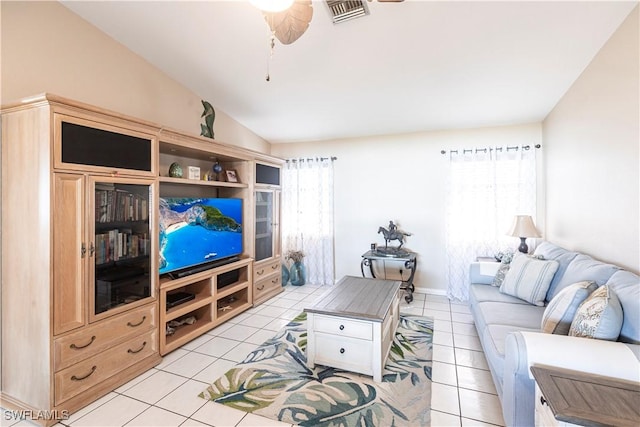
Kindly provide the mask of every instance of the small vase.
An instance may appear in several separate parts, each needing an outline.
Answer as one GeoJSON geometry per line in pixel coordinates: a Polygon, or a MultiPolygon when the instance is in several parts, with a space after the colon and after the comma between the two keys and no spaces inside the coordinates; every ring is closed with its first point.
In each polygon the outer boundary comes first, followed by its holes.
{"type": "Polygon", "coordinates": [[[304,265],[300,262],[294,262],[290,270],[290,278],[292,286],[303,286],[306,282],[306,269],[304,265]]]}
{"type": "Polygon", "coordinates": [[[288,269],[283,263],[282,265],[282,285],[283,287],[286,286],[289,280],[290,274],[288,269]]]}

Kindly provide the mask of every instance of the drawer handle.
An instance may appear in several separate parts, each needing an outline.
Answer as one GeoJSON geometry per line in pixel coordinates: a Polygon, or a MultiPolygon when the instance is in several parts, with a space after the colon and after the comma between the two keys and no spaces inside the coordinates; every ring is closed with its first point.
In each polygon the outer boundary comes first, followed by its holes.
{"type": "Polygon", "coordinates": [[[78,346],[76,344],[72,343],[70,346],[71,349],[75,349],[77,350],[85,348],[92,344],[96,338],[96,336],[92,336],[90,341],[86,345],[78,346]]]}
{"type": "Polygon", "coordinates": [[[344,330],[344,325],[340,325],[339,328],[341,331],[344,330]]]}
{"type": "Polygon", "coordinates": [[[343,354],[345,353],[345,349],[344,348],[340,348],[340,353],[343,354]]]}
{"type": "Polygon", "coordinates": [[[146,341],[144,341],[140,349],[137,350],[133,350],[129,349],[126,351],[130,354],[135,354],[140,352],[144,349],[146,345],[146,341]]]}
{"type": "Polygon", "coordinates": [[[89,377],[94,373],[97,368],[98,367],[94,365],[91,369],[91,370],[87,375],[80,377],[76,377],[74,374],[71,378],[72,381],[81,381],[89,377]]]}
{"type": "Polygon", "coordinates": [[[257,290],[261,291],[262,290],[264,289],[264,284],[263,284],[259,286],[257,286],[257,290]]]}
{"type": "Polygon", "coordinates": [[[136,327],[142,325],[146,319],[146,314],[139,323],[133,324],[130,322],[127,323],[127,326],[132,327],[136,327]]]}
{"type": "Polygon", "coordinates": [[[261,270],[256,272],[257,275],[259,276],[263,274],[264,274],[264,269],[261,270]]]}
{"type": "Polygon", "coordinates": [[[546,399],[541,394],[540,399],[541,406],[542,405],[546,405],[548,404],[546,399]]]}
{"type": "Polygon", "coordinates": [[[274,280],[273,278],[271,282],[274,284],[278,283],[280,279],[279,278],[275,278],[274,280]]]}
{"type": "Polygon", "coordinates": [[[279,265],[275,264],[270,267],[274,270],[278,268],[278,266],[279,265]]]}

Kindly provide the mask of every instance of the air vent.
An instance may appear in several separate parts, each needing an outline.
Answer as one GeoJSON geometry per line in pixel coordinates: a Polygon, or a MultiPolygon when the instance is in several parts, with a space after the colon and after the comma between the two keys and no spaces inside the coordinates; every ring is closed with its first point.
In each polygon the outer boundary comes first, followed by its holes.
{"type": "Polygon", "coordinates": [[[340,23],[349,20],[370,14],[365,0],[326,0],[332,15],[332,19],[334,24],[340,23]]]}

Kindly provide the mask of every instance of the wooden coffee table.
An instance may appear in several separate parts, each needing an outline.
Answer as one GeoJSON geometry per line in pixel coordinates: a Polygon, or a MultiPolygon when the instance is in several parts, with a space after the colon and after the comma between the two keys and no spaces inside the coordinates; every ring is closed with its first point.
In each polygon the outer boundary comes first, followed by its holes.
{"type": "Polygon", "coordinates": [[[382,381],[382,373],[399,321],[399,304],[401,281],[395,281],[347,276],[319,298],[313,306],[303,309],[307,314],[307,367],[312,368],[319,364],[373,376],[374,381],[382,381]]]}

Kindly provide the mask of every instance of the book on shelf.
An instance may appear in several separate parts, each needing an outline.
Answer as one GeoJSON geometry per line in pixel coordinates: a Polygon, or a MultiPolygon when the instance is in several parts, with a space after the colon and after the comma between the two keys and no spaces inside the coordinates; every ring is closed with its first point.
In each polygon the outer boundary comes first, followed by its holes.
{"type": "Polygon", "coordinates": [[[96,234],[95,239],[96,253],[95,251],[96,264],[103,264],[124,259],[139,257],[149,255],[149,242],[148,233],[138,233],[134,232],[130,229],[113,229],[104,233],[96,234]]]}
{"type": "Polygon", "coordinates": [[[95,221],[99,223],[137,221],[147,221],[149,217],[149,208],[148,199],[144,196],[123,189],[100,186],[96,183],[95,194],[95,221]]]}

